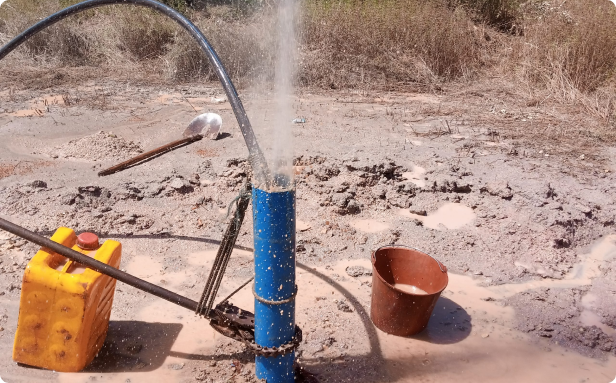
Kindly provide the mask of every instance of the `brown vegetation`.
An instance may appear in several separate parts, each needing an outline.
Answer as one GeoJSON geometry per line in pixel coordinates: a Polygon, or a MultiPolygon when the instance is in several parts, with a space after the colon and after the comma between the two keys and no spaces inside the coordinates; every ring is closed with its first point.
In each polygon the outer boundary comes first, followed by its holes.
{"type": "MultiPolygon", "coordinates": [[[[607,0],[575,0],[562,3],[513,0],[310,0],[302,3],[302,16],[299,31],[300,50],[297,80],[300,85],[327,88],[379,88],[412,84],[438,86],[451,81],[462,82],[497,77],[517,87],[530,103],[538,104],[551,100],[581,105],[608,123],[614,124],[616,56],[616,8],[607,0]]],[[[34,37],[16,53],[20,58],[55,67],[76,66],[119,66],[157,74],[171,81],[188,81],[213,79],[214,75],[198,46],[171,22],[147,10],[114,5],[75,16],[34,37]]],[[[199,11],[182,8],[213,44],[230,74],[240,86],[256,81],[268,81],[274,76],[276,44],[275,21],[271,5],[242,9],[227,5],[209,5],[199,11]]],[[[8,0],[0,10],[0,42],[5,42],[41,17],[59,9],[72,1],[8,0]]]]}

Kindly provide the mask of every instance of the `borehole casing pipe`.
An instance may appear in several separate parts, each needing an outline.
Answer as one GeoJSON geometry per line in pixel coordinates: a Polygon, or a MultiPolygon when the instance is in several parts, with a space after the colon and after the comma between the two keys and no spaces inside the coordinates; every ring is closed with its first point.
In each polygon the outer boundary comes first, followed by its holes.
{"type": "MultiPolygon", "coordinates": [[[[269,192],[253,187],[253,204],[255,271],[254,293],[255,297],[255,339],[257,344],[263,347],[278,347],[292,341],[295,334],[295,297],[297,292],[295,280],[296,274],[295,243],[296,214],[295,193],[294,187],[289,190],[277,192],[269,192]]],[[[267,383],[294,383],[294,368],[295,351],[287,354],[275,357],[256,356],[256,375],[258,379],[265,379],[267,383]]]]}

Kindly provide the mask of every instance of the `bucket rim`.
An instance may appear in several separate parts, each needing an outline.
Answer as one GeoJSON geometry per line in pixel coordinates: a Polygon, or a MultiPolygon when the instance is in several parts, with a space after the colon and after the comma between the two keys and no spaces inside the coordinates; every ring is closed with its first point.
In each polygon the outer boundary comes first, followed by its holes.
{"type": "Polygon", "coordinates": [[[396,288],[392,285],[383,279],[383,278],[377,270],[375,266],[376,258],[376,252],[386,248],[402,248],[408,250],[412,250],[427,256],[431,258],[436,262],[440,269],[445,275],[446,281],[443,287],[437,291],[427,295],[434,295],[442,293],[448,286],[449,278],[447,271],[448,271],[447,267],[441,262],[432,256],[421,250],[410,246],[402,245],[397,245],[392,244],[388,245],[384,245],[372,251],[371,257],[371,261],[373,269],[373,272],[379,279],[382,282],[387,286],[398,292],[400,292],[409,295],[417,295],[396,288]]]}

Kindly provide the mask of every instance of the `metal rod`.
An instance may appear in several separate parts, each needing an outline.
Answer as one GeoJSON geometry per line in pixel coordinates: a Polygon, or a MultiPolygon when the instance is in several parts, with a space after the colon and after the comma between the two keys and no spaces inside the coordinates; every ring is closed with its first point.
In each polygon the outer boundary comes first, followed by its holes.
{"type": "Polygon", "coordinates": [[[116,4],[132,4],[153,9],[174,20],[194,38],[205,54],[218,77],[221,83],[233,110],[248,149],[250,156],[250,160],[256,180],[264,187],[269,187],[270,181],[270,175],[266,160],[260,148],[248,117],[235,88],[224,68],[218,56],[202,32],[189,20],[175,9],[154,0],[88,0],[68,7],[40,21],[17,36],[0,49],[0,60],[35,34],[63,19],[71,15],[102,6],[116,4]]]}
{"type": "MultiPolygon", "coordinates": [[[[246,184],[241,189],[240,194],[234,202],[237,201],[236,210],[234,216],[230,222],[224,235],[213,264],[208,279],[197,308],[197,314],[206,316],[210,313],[219,288],[238,236],[240,232],[241,226],[245,217],[245,213],[250,202],[251,185],[246,180],[246,184]]],[[[232,202],[230,207],[234,204],[232,202]]]]}
{"type": "Polygon", "coordinates": [[[106,176],[125,170],[131,166],[140,162],[145,161],[153,157],[179,148],[200,140],[203,138],[203,135],[199,134],[178,140],[141,154],[119,164],[103,170],[98,173],[98,176],[106,176]]]}
{"type": "Polygon", "coordinates": [[[0,228],[43,247],[45,247],[53,251],[85,266],[143,291],[151,294],[190,310],[195,311],[197,307],[197,302],[129,274],[121,271],[113,267],[78,252],[6,220],[0,218],[0,228]]]}

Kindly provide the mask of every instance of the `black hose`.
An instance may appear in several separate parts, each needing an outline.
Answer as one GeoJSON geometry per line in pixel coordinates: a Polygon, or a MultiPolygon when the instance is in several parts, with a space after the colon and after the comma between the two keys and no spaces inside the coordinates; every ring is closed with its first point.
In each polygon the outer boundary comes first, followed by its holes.
{"type": "Polygon", "coordinates": [[[20,34],[0,49],[0,60],[35,34],[63,19],[71,15],[90,9],[106,5],[121,4],[132,4],[153,9],[167,16],[178,23],[183,28],[195,39],[206,55],[222,85],[233,110],[248,149],[251,163],[256,181],[263,183],[266,188],[269,184],[270,178],[267,164],[264,156],[260,148],[248,117],[235,88],[216,53],[203,34],[193,23],[180,13],[168,6],[153,0],[87,0],[64,9],[40,21],[20,34]]]}
{"type": "Polygon", "coordinates": [[[193,311],[197,309],[198,303],[190,299],[138,278],[78,252],[8,221],[0,218],[0,228],[4,230],[55,252],[98,272],[104,274],[124,283],[193,311]]]}

